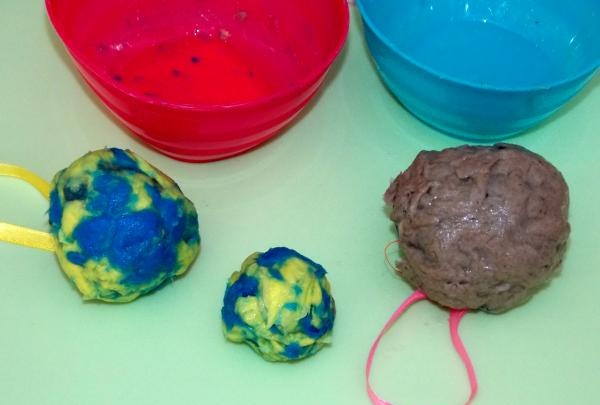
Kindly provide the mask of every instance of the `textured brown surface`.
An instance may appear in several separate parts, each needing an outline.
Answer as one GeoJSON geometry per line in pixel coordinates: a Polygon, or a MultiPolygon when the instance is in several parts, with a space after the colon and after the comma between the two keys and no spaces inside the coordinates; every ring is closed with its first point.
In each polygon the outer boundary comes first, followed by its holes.
{"type": "Polygon", "coordinates": [[[397,268],[401,276],[414,287],[421,289],[434,301],[446,307],[481,309],[492,312],[502,312],[525,301],[556,272],[561,262],[570,230],[567,218],[568,206],[568,188],[560,172],[541,157],[521,147],[503,144],[490,147],[478,147],[464,146],[436,152],[421,152],[409,168],[395,179],[385,194],[385,200],[392,208],[390,216],[397,226],[404,258],[397,268]]]}

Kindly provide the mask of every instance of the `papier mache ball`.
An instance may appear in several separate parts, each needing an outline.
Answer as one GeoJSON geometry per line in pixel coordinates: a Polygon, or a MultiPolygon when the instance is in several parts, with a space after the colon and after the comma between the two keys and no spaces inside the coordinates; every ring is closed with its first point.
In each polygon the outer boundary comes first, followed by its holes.
{"type": "Polygon", "coordinates": [[[55,175],[51,185],[49,217],[51,232],[56,240],[56,253],[63,271],[74,284],[85,300],[99,300],[111,302],[128,302],[152,291],[185,272],[198,254],[200,247],[197,213],[192,202],[185,197],[174,181],[131,151],[114,148],[89,152],[55,175]]]}
{"type": "Polygon", "coordinates": [[[243,263],[240,270],[233,273],[227,284],[222,311],[223,330],[226,338],[234,342],[247,344],[265,359],[271,361],[294,361],[313,355],[325,345],[330,343],[335,314],[335,305],[324,268],[306,257],[291,249],[283,247],[275,247],[264,253],[253,253],[243,263]]]}
{"type": "Polygon", "coordinates": [[[391,207],[391,219],[396,223],[401,249],[404,256],[398,267],[399,274],[413,287],[423,290],[430,299],[445,307],[479,309],[491,312],[502,312],[523,303],[557,272],[565,251],[570,230],[567,217],[569,200],[567,184],[559,171],[542,157],[518,146],[500,144],[492,146],[465,146],[437,151],[424,151],[419,154],[409,168],[394,180],[383,198],[391,207]]]}

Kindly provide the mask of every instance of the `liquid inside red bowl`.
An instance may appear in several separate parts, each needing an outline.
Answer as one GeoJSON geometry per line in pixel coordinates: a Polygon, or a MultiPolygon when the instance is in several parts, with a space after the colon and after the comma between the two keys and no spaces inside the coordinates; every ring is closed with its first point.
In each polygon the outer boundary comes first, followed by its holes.
{"type": "Polygon", "coordinates": [[[276,54],[266,46],[236,38],[226,40],[225,30],[221,37],[211,38],[185,37],[146,46],[115,51],[109,48],[98,48],[98,59],[104,62],[112,79],[122,83],[130,91],[151,99],[156,99],[175,104],[219,104],[248,102],[276,92],[281,89],[292,87],[297,77],[300,63],[291,55],[276,54]],[[272,63],[274,58],[278,59],[277,64],[272,63]]]}

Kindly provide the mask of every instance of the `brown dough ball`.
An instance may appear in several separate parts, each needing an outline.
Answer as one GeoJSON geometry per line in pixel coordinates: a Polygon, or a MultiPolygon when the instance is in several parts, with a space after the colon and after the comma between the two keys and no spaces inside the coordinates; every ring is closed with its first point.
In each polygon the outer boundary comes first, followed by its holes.
{"type": "Polygon", "coordinates": [[[390,216],[396,224],[404,257],[398,268],[400,275],[414,287],[422,290],[434,301],[446,307],[480,309],[492,312],[502,312],[523,303],[556,272],[562,260],[570,230],[568,219],[568,187],[560,172],[543,158],[519,146],[499,144],[491,147],[468,146],[446,149],[440,152],[421,152],[407,170],[396,178],[385,193],[384,199],[392,208],[390,216]]]}

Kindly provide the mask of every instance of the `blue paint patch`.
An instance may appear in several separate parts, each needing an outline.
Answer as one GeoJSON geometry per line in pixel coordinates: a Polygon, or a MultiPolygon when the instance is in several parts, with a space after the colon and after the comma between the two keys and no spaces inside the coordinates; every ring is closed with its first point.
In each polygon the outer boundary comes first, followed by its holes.
{"type": "Polygon", "coordinates": [[[320,265],[313,262],[313,267],[315,274],[317,278],[322,279],[324,276],[325,278],[326,273],[325,269],[320,265]]]}
{"type": "Polygon", "coordinates": [[[289,259],[294,257],[299,258],[303,260],[308,260],[294,250],[290,249],[286,247],[276,247],[268,250],[260,255],[257,259],[257,264],[268,268],[277,265],[281,266],[283,264],[289,259]]]}
{"type": "Polygon", "coordinates": [[[275,279],[282,281],[283,281],[283,277],[279,269],[272,267],[271,266],[268,270],[269,274],[275,279]]]}
{"type": "Polygon", "coordinates": [[[83,220],[74,230],[73,235],[78,242],[81,249],[81,256],[90,259],[99,260],[103,257],[107,257],[111,265],[119,269],[123,275],[122,284],[140,285],[150,282],[161,272],[168,273],[173,268],[176,258],[176,248],[169,234],[165,232],[161,218],[154,212],[150,210],[144,210],[112,217],[104,215],[83,220]]]}
{"type": "Polygon", "coordinates": [[[297,310],[299,306],[298,303],[294,302],[287,302],[283,307],[291,311],[295,311],[297,310]]]}
{"type": "Polygon", "coordinates": [[[160,212],[162,220],[164,221],[165,226],[171,234],[171,237],[175,240],[180,240],[184,234],[187,223],[182,207],[176,201],[169,198],[165,198],[160,195],[160,191],[156,187],[146,184],[145,189],[151,198],[153,204],[153,208],[160,212]]]}
{"type": "Polygon", "coordinates": [[[256,261],[257,265],[269,268],[273,267],[275,265],[280,265],[286,261],[294,251],[290,249],[283,247],[275,247],[277,248],[272,248],[265,252],[259,255],[256,261]]]}
{"type": "Polygon", "coordinates": [[[114,219],[115,234],[112,240],[112,248],[108,256],[111,263],[121,269],[124,275],[124,282],[130,284],[144,284],[152,280],[160,273],[169,273],[174,267],[177,255],[176,248],[177,241],[172,239],[158,214],[149,210],[143,210],[118,217],[114,219]]]}
{"type": "Polygon", "coordinates": [[[332,306],[332,301],[331,297],[325,289],[322,289],[322,300],[320,304],[316,308],[317,314],[320,318],[325,316],[331,311],[335,309],[333,305],[332,306]]]}
{"type": "Polygon", "coordinates": [[[77,241],[81,249],[81,254],[87,258],[99,258],[103,256],[106,251],[110,248],[110,239],[113,233],[114,233],[112,221],[107,217],[103,216],[101,217],[94,217],[86,219],[80,222],[74,230],[73,236],[77,241]]]}
{"type": "Polygon", "coordinates": [[[50,194],[50,203],[48,215],[52,233],[57,236],[59,230],[62,225],[62,220],[63,208],[58,192],[55,187],[50,194]]]}
{"type": "Polygon", "coordinates": [[[326,274],[325,269],[320,265],[294,250],[286,247],[276,247],[270,249],[259,256],[256,261],[259,266],[263,266],[267,268],[280,267],[288,260],[291,258],[297,258],[310,265],[318,278],[323,278],[326,274]]]}
{"type": "Polygon", "coordinates": [[[121,170],[127,170],[136,172],[140,172],[138,164],[124,150],[117,148],[110,148],[109,150],[113,153],[114,163],[115,167],[121,170]]]}
{"type": "Polygon", "coordinates": [[[94,195],[88,201],[86,207],[90,212],[96,215],[103,214],[116,215],[128,211],[132,196],[132,189],[127,179],[110,174],[101,173],[95,176],[93,182],[94,195]]]}
{"type": "Polygon", "coordinates": [[[310,337],[316,340],[325,334],[329,329],[325,327],[325,324],[322,325],[321,328],[317,327],[312,324],[312,316],[310,312],[303,318],[299,322],[299,324],[305,334],[310,337]]]}
{"type": "Polygon", "coordinates": [[[198,218],[195,211],[192,213],[188,213],[188,215],[185,215],[185,221],[184,230],[182,235],[182,239],[185,243],[192,244],[199,244],[200,240],[200,236],[198,230],[198,218]]]}
{"type": "Polygon", "coordinates": [[[76,252],[68,252],[66,256],[69,261],[77,265],[82,266],[86,263],[87,259],[85,256],[80,253],[76,252]]]}
{"type": "Polygon", "coordinates": [[[294,342],[286,346],[282,354],[288,358],[288,359],[293,360],[300,358],[304,353],[303,349],[298,343],[294,342]]]}
{"type": "Polygon", "coordinates": [[[230,329],[235,325],[244,325],[244,323],[240,317],[235,311],[235,306],[237,299],[241,297],[256,296],[258,292],[258,280],[252,277],[242,274],[235,282],[227,287],[225,292],[223,308],[222,309],[222,318],[227,328],[230,329]]]}

